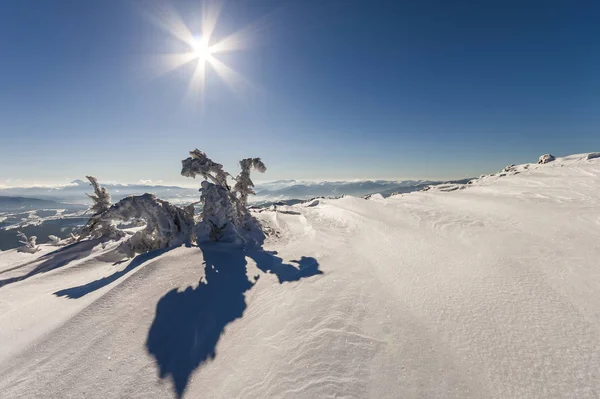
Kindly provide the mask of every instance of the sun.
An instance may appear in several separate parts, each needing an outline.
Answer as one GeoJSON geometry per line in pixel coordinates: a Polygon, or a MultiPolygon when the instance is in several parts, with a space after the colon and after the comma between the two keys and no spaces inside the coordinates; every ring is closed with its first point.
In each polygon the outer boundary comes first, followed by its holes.
{"type": "Polygon", "coordinates": [[[195,37],[191,39],[189,44],[193,51],[195,56],[199,62],[204,62],[208,61],[212,58],[211,51],[207,38],[199,37],[195,37]]]}
{"type": "Polygon", "coordinates": [[[219,78],[238,94],[240,89],[252,87],[250,82],[223,61],[219,59],[220,55],[247,48],[254,31],[258,32],[262,31],[259,26],[252,24],[245,27],[217,40],[213,35],[220,13],[223,0],[205,0],[202,9],[202,18],[196,32],[189,28],[176,10],[166,2],[157,3],[147,9],[145,13],[149,20],[167,33],[173,38],[185,44],[181,51],[157,54],[156,72],[153,77],[157,77],[168,73],[185,65],[193,65],[191,74],[187,88],[186,98],[203,100],[206,80],[210,71],[216,72],[219,78]]]}

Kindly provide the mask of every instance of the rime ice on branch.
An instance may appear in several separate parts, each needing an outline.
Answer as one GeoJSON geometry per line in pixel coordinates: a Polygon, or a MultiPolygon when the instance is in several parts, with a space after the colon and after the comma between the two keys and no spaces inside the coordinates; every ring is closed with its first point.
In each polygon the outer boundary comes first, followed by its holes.
{"type": "Polygon", "coordinates": [[[50,240],[50,244],[54,246],[61,246],[61,239],[58,237],[54,235],[48,235],[48,239],[50,240]]]}
{"type": "Polygon", "coordinates": [[[119,239],[125,236],[125,233],[116,227],[115,223],[101,216],[106,213],[111,206],[109,193],[104,187],[100,186],[95,177],[91,176],[86,176],[94,188],[95,194],[86,194],[95,202],[90,208],[94,213],[82,230],[77,240],[81,240],[85,238],[92,238],[97,239],[101,238],[110,239],[119,239]]]}
{"type": "Polygon", "coordinates": [[[255,195],[255,191],[253,190],[254,184],[250,178],[250,172],[252,168],[262,173],[266,172],[266,167],[260,158],[247,158],[240,161],[239,163],[242,170],[239,175],[235,178],[236,182],[233,189],[233,192],[236,197],[237,210],[239,219],[244,225],[248,222],[247,218],[249,215],[247,209],[247,201],[248,195],[252,194],[255,195]]]}
{"type": "Polygon", "coordinates": [[[248,158],[240,161],[241,173],[235,178],[223,170],[223,166],[213,161],[197,149],[190,152],[190,157],[182,161],[182,175],[195,178],[198,174],[205,179],[201,185],[202,214],[198,223],[194,224],[194,204],[181,208],[148,194],[127,197],[111,206],[110,195],[106,189],[100,186],[95,178],[91,176],[87,177],[94,188],[94,194],[87,194],[95,202],[90,209],[94,212],[78,238],[121,239],[129,234],[117,227],[119,223],[140,219],[145,221],[145,227],[136,232],[119,246],[120,250],[131,256],[135,253],[142,253],[157,249],[180,245],[192,241],[195,234],[196,242],[213,241],[221,241],[248,244],[262,243],[264,236],[260,224],[252,217],[247,208],[248,195],[254,194],[254,184],[250,178],[250,173],[252,169],[265,173],[266,168],[260,158],[248,158]],[[234,181],[233,189],[228,183],[228,177],[234,181]]]}
{"type": "Polygon", "coordinates": [[[91,176],[85,176],[90,182],[94,189],[95,194],[87,194],[95,203],[90,207],[90,210],[97,214],[101,213],[107,210],[111,205],[111,198],[109,192],[104,187],[100,186],[95,177],[91,176]]]}
{"type": "MultiPolygon", "coordinates": [[[[193,207],[180,208],[166,201],[158,199],[153,195],[148,193],[138,196],[129,196],[97,213],[92,216],[80,234],[79,240],[86,238],[111,239],[120,239],[126,236],[126,233],[117,227],[118,223],[142,219],[145,223],[145,227],[134,233],[132,237],[119,246],[119,250],[130,256],[136,253],[144,253],[151,250],[180,245],[191,241],[194,223],[193,207]]],[[[103,208],[109,202],[110,196],[106,190],[99,186],[95,178],[88,177],[94,186],[96,195],[88,195],[96,202],[91,209],[95,211],[103,208]]]]}
{"type": "Polygon", "coordinates": [[[260,158],[248,158],[239,162],[243,171],[235,178],[231,178],[236,182],[232,190],[227,181],[228,173],[224,171],[222,165],[214,162],[198,149],[190,152],[190,157],[182,161],[182,175],[188,177],[194,177],[199,174],[205,178],[201,186],[201,201],[203,205],[201,220],[197,225],[196,234],[197,242],[208,241],[220,241],[250,243],[261,241],[264,237],[258,223],[249,213],[247,209],[247,199],[249,194],[255,194],[253,190],[254,185],[250,177],[251,168],[263,172],[267,170],[260,158]]]}
{"type": "Polygon", "coordinates": [[[222,186],[205,181],[201,182],[201,197],[202,209],[201,218],[196,227],[196,239],[198,243],[206,241],[216,241],[237,242],[240,235],[238,229],[237,216],[237,212],[230,192],[222,186]]]}
{"type": "MultiPolygon", "coordinates": [[[[95,224],[102,226],[117,222],[124,222],[134,219],[143,219],[146,223],[144,228],[134,233],[130,239],[122,243],[118,248],[125,254],[132,256],[136,253],[144,253],[152,250],[176,246],[190,242],[194,224],[193,213],[162,200],[158,199],[153,195],[148,193],[138,196],[130,196],[125,198],[113,205],[106,211],[100,215],[95,224]]],[[[90,230],[94,231],[94,225],[90,225],[90,230]]]]}
{"type": "Polygon", "coordinates": [[[188,158],[182,161],[182,169],[181,174],[186,177],[190,177],[194,178],[198,175],[200,175],[206,179],[210,179],[213,183],[223,187],[229,191],[230,189],[227,183],[227,178],[228,174],[224,171],[222,165],[214,162],[206,156],[206,154],[196,149],[190,152],[191,157],[188,158]]]}
{"type": "Polygon", "coordinates": [[[17,236],[22,239],[19,242],[24,245],[18,248],[17,249],[18,252],[34,253],[42,249],[36,245],[37,236],[33,236],[27,237],[23,232],[19,231],[17,233],[17,236]]]}

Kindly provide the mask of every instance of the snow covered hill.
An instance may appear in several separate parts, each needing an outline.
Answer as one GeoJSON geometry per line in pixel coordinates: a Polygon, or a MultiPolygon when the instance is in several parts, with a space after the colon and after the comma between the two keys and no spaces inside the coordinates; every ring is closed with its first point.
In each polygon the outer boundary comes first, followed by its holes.
{"type": "Polygon", "coordinates": [[[36,255],[7,251],[0,253],[0,388],[2,398],[115,398],[119,397],[294,398],[346,397],[351,398],[445,397],[466,398],[575,398],[600,397],[600,159],[585,154],[559,158],[549,164],[509,166],[503,172],[463,184],[436,186],[426,191],[388,197],[321,199],[292,206],[280,206],[255,213],[271,235],[262,250],[247,251],[222,244],[157,251],[124,261],[115,253],[116,242],[103,247],[91,240],[57,250],[46,245],[36,255]]]}

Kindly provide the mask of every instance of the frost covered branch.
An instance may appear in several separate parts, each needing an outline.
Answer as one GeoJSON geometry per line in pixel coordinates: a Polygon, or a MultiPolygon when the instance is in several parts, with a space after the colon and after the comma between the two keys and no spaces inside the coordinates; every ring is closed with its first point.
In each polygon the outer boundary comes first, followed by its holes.
{"type": "Polygon", "coordinates": [[[255,244],[265,239],[260,224],[252,217],[247,208],[248,195],[254,194],[254,184],[250,178],[251,169],[263,172],[267,170],[260,158],[247,158],[240,161],[241,173],[235,178],[225,172],[222,165],[213,161],[199,150],[190,151],[190,156],[182,161],[181,175],[195,178],[198,174],[205,179],[201,184],[201,195],[202,211],[199,222],[195,225],[194,214],[194,204],[181,208],[148,194],[127,197],[111,206],[109,192],[99,185],[96,179],[91,176],[87,177],[94,188],[94,194],[87,194],[95,202],[90,209],[95,212],[82,231],[78,239],[95,238],[119,240],[129,234],[130,238],[119,246],[120,250],[131,256],[135,253],[142,253],[157,249],[180,245],[191,241],[195,238],[198,243],[205,241],[222,241],[249,244],[255,244]],[[146,224],[135,232],[124,231],[123,223],[142,219],[146,224]],[[233,190],[227,180],[229,176],[235,182],[233,190]]]}
{"type": "Polygon", "coordinates": [[[70,233],[68,238],[62,239],[60,237],[53,235],[48,235],[48,239],[50,240],[49,244],[55,246],[64,246],[77,242],[78,238],[77,236],[76,236],[72,233],[70,233]]]}
{"type": "Polygon", "coordinates": [[[254,169],[262,173],[266,172],[266,167],[260,158],[246,158],[239,162],[241,169],[240,174],[235,178],[236,182],[233,191],[236,204],[237,217],[240,224],[244,229],[249,230],[257,228],[258,224],[248,211],[247,204],[248,196],[251,194],[256,195],[255,191],[253,190],[254,184],[250,177],[251,170],[254,169]]]}
{"type": "Polygon", "coordinates": [[[201,186],[201,202],[203,206],[201,219],[196,228],[196,235],[197,243],[208,240],[215,241],[240,242],[246,243],[257,242],[265,238],[260,226],[247,210],[247,200],[249,194],[255,194],[253,189],[254,184],[250,178],[250,171],[254,169],[262,172],[267,170],[260,158],[247,158],[240,161],[241,172],[234,180],[235,184],[232,190],[227,182],[228,173],[224,171],[222,165],[214,162],[202,152],[197,149],[190,152],[191,157],[182,161],[182,175],[188,177],[194,177],[199,174],[205,178],[201,186]]]}
{"type": "Polygon", "coordinates": [[[240,161],[239,163],[242,170],[239,175],[235,178],[236,183],[232,192],[240,194],[238,203],[245,209],[247,205],[247,199],[249,194],[256,194],[253,189],[254,184],[250,178],[250,172],[253,168],[263,174],[266,170],[266,167],[260,158],[247,158],[240,161]]]}
{"type": "Polygon", "coordinates": [[[213,183],[219,185],[228,190],[230,189],[227,183],[227,178],[228,174],[224,171],[222,165],[214,162],[206,156],[206,154],[197,149],[190,151],[190,157],[182,161],[182,169],[181,174],[186,177],[190,177],[194,178],[198,175],[200,175],[206,179],[210,179],[213,183]]]}
{"type": "Polygon", "coordinates": [[[85,176],[90,182],[94,189],[95,194],[86,194],[95,202],[90,208],[90,210],[97,214],[101,213],[107,210],[111,205],[111,198],[109,192],[104,187],[100,186],[95,177],[91,176],[85,176]]]}
{"type": "Polygon", "coordinates": [[[42,249],[36,245],[37,236],[33,236],[27,237],[23,232],[19,231],[17,232],[17,236],[22,239],[19,242],[24,245],[16,250],[19,252],[34,253],[42,249]]]}
{"type": "Polygon", "coordinates": [[[90,208],[94,213],[85,226],[84,226],[77,239],[79,241],[86,238],[90,238],[97,239],[101,238],[110,239],[119,239],[125,236],[124,232],[117,228],[115,224],[112,220],[104,218],[103,215],[111,208],[110,195],[107,190],[99,185],[96,178],[92,176],[86,176],[94,188],[95,194],[86,194],[95,202],[90,208]]]}
{"type": "Polygon", "coordinates": [[[48,239],[50,240],[50,244],[56,246],[60,246],[64,244],[61,244],[61,239],[58,237],[54,235],[48,235],[48,239]]]}
{"type": "Polygon", "coordinates": [[[116,227],[117,223],[138,219],[145,220],[145,227],[135,232],[131,238],[120,245],[119,250],[131,257],[136,253],[144,253],[152,250],[181,245],[192,240],[194,222],[193,213],[190,209],[184,209],[157,198],[153,195],[147,193],[142,195],[126,197],[102,213],[92,217],[84,229],[80,238],[89,236],[99,238],[119,239],[125,236],[124,232],[116,227]]]}

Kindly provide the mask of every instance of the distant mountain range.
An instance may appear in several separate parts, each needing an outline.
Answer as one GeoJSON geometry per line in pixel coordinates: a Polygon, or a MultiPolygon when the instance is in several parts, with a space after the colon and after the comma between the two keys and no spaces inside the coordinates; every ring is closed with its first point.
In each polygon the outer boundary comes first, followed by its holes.
{"type": "MultiPolygon", "coordinates": [[[[257,200],[275,201],[279,200],[296,199],[307,199],[317,197],[336,197],[342,195],[349,195],[359,197],[375,193],[381,193],[384,197],[396,193],[406,193],[420,190],[429,185],[443,183],[442,181],[415,180],[396,181],[386,180],[348,181],[305,182],[292,180],[281,180],[262,184],[256,186],[257,200]]],[[[456,182],[465,182],[471,179],[465,179],[456,182]]]]}
{"type": "MultiPolygon", "coordinates": [[[[80,180],[76,180],[65,186],[49,187],[17,187],[0,189],[0,196],[18,196],[64,202],[76,204],[91,204],[90,200],[86,194],[94,192],[89,182],[80,180]]],[[[101,185],[107,188],[111,195],[112,201],[117,201],[129,195],[140,195],[146,193],[150,193],[154,194],[158,197],[175,202],[191,202],[199,200],[199,193],[197,189],[186,188],[175,186],[149,185],[137,184],[106,184],[100,181],[101,185]]]]}
{"type": "MultiPolygon", "coordinates": [[[[400,181],[384,180],[346,181],[334,181],[314,182],[294,180],[279,180],[277,181],[258,183],[255,189],[257,195],[250,198],[251,202],[260,203],[283,200],[296,199],[302,200],[317,197],[334,197],[342,195],[363,196],[374,193],[380,193],[384,196],[388,196],[394,193],[405,193],[420,190],[429,185],[443,183],[445,181],[411,180],[400,181]]],[[[8,188],[0,189],[0,196],[26,197],[32,199],[46,200],[63,203],[80,204],[91,204],[86,194],[93,191],[88,181],[74,180],[71,184],[54,188],[42,187],[8,188]]],[[[190,203],[199,200],[200,195],[198,189],[173,186],[133,184],[106,184],[99,182],[108,189],[114,202],[130,195],[140,195],[146,193],[151,193],[162,199],[178,204],[190,203]]],[[[40,206],[50,209],[54,209],[49,202],[47,206],[40,206]]],[[[470,180],[466,179],[458,182],[470,180]]]]}
{"type": "Polygon", "coordinates": [[[22,211],[42,209],[63,209],[86,208],[82,205],[78,205],[68,204],[52,200],[35,198],[4,196],[0,196],[0,212],[7,212],[22,211]]]}

